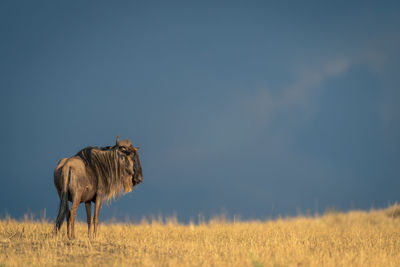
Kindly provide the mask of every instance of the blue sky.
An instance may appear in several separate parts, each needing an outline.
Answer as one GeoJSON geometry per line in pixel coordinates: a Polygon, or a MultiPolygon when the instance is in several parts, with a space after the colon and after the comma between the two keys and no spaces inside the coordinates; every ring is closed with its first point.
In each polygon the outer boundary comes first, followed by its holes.
{"type": "Polygon", "coordinates": [[[102,210],[102,218],[139,219],[144,215],[177,213],[179,219],[184,221],[202,214],[209,216],[225,211],[229,214],[239,214],[244,218],[265,218],[282,214],[294,214],[298,211],[322,211],[327,207],[334,206],[340,209],[382,207],[399,200],[400,100],[399,76],[400,10],[397,2],[339,1],[324,4],[320,1],[267,3],[263,1],[196,2],[76,1],[1,1],[0,6],[0,117],[1,121],[0,144],[3,149],[0,158],[0,213],[19,218],[29,210],[38,215],[45,209],[48,217],[54,217],[58,207],[58,197],[52,181],[52,173],[59,159],[71,156],[85,146],[102,146],[114,144],[116,135],[130,139],[139,147],[145,181],[133,192],[121,198],[102,210]]]}

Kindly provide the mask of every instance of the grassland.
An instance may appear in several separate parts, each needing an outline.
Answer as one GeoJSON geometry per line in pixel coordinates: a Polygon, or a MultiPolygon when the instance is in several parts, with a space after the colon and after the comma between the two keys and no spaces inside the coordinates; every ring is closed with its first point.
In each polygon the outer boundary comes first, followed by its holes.
{"type": "Polygon", "coordinates": [[[126,224],[102,224],[98,238],[91,240],[87,238],[86,224],[80,222],[76,227],[77,238],[71,241],[66,238],[65,225],[59,235],[52,235],[53,225],[48,222],[25,221],[21,222],[10,219],[0,220],[0,266],[150,266],[400,266],[400,206],[396,205],[384,210],[354,211],[347,213],[331,212],[321,216],[304,216],[266,221],[234,222],[215,220],[197,225],[184,225],[171,221],[165,224],[157,220],[132,225],[126,224]]]}

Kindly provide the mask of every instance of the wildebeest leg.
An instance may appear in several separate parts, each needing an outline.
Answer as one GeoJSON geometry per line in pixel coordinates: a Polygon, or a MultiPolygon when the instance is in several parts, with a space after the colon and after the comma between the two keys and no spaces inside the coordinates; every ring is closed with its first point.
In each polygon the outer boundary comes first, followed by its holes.
{"type": "Polygon", "coordinates": [[[76,215],[77,209],[80,203],[80,196],[79,198],[75,197],[72,203],[71,210],[71,232],[69,237],[70,239],[75,238],[74,231],[74,226],[76,215]]]}
{"type": "Polygon", "coordinates": [[[97,233],[98,226],[99,222],[99,214],[101,207],[102,202],[102,198],[100,197],[96,197],[94,213],[94,237],[96,237],[97,233]]]}
{"type": "Polygon", "coordinates": [[[70,211],[68,201],[67,204],[67,211],[66,215],[67,223],[67,234],[68,238],[70,237],[71,227],[71,213],[70,211]]]}
{"type": "Polygon", "coordinates": [[[91,212],[91,202],[89,201],[87,202],[85,202],[86,213],[87,217],[88,231],[88,236],[90,239],[91,235],[91,225],[92,221],[91,212]]]}

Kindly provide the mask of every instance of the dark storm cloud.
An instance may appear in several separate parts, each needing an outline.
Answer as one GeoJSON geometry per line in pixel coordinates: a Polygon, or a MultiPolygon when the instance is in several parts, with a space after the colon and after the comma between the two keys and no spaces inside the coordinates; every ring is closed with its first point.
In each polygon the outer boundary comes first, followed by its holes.
{"type": "Polygon", "coordinates": [[[199,212],[209,216],[224,209],[230,214],[242,214],[244,218],[263,218],[279,214],[293,214],[298,210],[322,210],[327,206],[366,208],[385,205],[398,200],[399,168],[397,153],[400,147],[399,74],[399,8],[395,2],[382,5],[351,2],[330,4],[314,2],[273,5],[238,2],[227,5],[167,3],[151,4],[135,2],[86,2],[64,3],[3,1],[1,5],[0,82],[0,102],[1,118],[0,213],[19,217],[29,210],[37,214],[46,208],[48,215],[54,217],[59,202],[52,180],[52,172],[60,158],[72,155],[86,145],[111,145],[118,133],[123,138],[131,138],[135,145],[141,147],[141,160],[144,171],[144,182],[137,190],[104,209],[104,217],[132,218],[140,219],[142,215],[177,212],[180,219],[196,218],[199,212]]]}

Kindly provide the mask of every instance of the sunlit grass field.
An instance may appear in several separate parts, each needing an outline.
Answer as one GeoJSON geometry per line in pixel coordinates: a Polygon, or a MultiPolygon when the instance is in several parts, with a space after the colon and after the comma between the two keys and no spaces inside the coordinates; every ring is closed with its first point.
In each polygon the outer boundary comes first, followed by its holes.
{"type": "Polygon", "coordinates": [[[400,266],[400,205],[394,205],[384,210],[354,211],[346,213],[330,212],[320,216],[305,216],[263,221],[231,222],[220,218],[196,225],[192,224],[182,225],[173,220],[163,223],[159,220],[137,224],[101,224],[98,237],[91,240],[87,237],[87,227],[85,223],[76,224],[76,240],[67,240],[65,223],[59,235],[53,235],[53,224],[49,222],[19,221],[4,219],[0,221],[0,266],[150,266],[400,266]]]}

